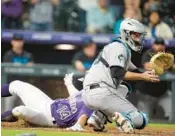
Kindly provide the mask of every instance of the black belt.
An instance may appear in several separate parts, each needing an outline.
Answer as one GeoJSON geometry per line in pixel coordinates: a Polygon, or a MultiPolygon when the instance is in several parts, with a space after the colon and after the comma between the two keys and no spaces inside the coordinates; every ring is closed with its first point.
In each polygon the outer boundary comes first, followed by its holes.
{"type": "Polygon", "coordinates": [[[93,89],[100,88],[100,84],[96,83],[90,85],[90,89],[93,89]]]}

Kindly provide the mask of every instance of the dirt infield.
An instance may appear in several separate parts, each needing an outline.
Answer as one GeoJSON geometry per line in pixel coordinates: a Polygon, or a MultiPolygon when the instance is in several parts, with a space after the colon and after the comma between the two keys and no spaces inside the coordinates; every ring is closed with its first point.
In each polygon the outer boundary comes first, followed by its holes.
{"type": "MultiPolygon", "coordinates": [[[[143,130],[136,130],[134,134],[129,134],[129,136],[175,136],[175,127],[171,127],[165,126],[167,127],[155,126],[149,126],[143,130]]],[[[16,129],[20,130],[22,129],[26,129],[30,131],[31,130],[38,130],[47,131],[64,132],[66,133],[67,131],[63,129],[54,128],[46,128],[34,126],[27,123],[22,120],[20,120],[20,121],[12,123],[2,122],[2,129],[4,128],[16,129]]],[[[93,131],[89,128],[87,128],[87,131],[81,133],[88,133],[93,136],[128,136],[128,134],[125,134],[116,130],[115,126],[110,126],[112,125],[108,126],[107,125],[108,131],[109,132],[103,133],[98,133],[93,131]]]]}

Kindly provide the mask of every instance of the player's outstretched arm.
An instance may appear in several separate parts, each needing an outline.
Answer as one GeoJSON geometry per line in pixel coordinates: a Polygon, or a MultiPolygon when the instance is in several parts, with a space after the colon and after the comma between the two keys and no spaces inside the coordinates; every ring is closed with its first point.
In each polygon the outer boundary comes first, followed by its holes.
{"type": "Polygon", "coordinates": [[[154,71],[146,71],[143,73],[138,73],[127,71],[125,74],[124,79],[127,80],[142,80],[152,82],[159,82],[159,79],[157,75],[156,76],[154,71]]]}
{"type": "Polygon", "coordinates": [[[66,129],[66,130],[77,131],[85,131],[84,128],[85,125],[87,121],[88,117],[88,116],[84,114],[82,115],[81,115],[76,123],[77,124],[75,124],[71,127],[66,129]]]}
{"type": "Polygon", "coordinates": [[[64,78],[64,82],[69,94],[69,96],[71,96],[78,92],[78,90],[74,87],[73,82],[73,77],[74,73],[68,73],[70,74],[66,74],[64,78]]]}
{"type": "Polygon", "coordinates": [[[81,125],[81,126],[83,129],[88,119],[88,116],[86,114],[82,114],[84,115],[81,115],[77,122],[77,123],[81,125]]]}

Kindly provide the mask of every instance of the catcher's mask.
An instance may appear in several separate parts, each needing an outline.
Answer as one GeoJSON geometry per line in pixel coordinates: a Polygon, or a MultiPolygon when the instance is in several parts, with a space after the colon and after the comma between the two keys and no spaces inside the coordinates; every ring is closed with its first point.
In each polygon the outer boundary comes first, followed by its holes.
{"type": "Polygon", "coordinates": [[[120,31],[122,40],[133,50],[137,52],[141,52],[142,48],[143,48],[143,44],[145,35],[146,35],[144,26],[138,21],[134,19],[132,19],[128,18],[124,20],[121,24],[120,31]]]}
{"type": "Polygon", "coordinates": [[[82,90],[83,88],[83,80],[85,79],[73,76],[73,84],[77,90],[82,90]]]}

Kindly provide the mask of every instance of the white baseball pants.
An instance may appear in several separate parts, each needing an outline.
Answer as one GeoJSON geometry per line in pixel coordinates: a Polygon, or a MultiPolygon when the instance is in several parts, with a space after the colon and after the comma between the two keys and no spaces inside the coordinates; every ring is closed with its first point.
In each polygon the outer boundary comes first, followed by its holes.
{"type": "Polygon", "coordinates": [[[50,98],[39,89],[36,87],[28,83],[20,81],[17,80],[10,83],[9,90],[12,95],[16,95],[20,97],[23,102],[25,106],[20,106],[13,109],[12,112],[15,116],[21,116],[26,120],[31,123],[42,126],[53,126],[51,111],[50,107],[53,102],[54,101],[50,98]]]}

